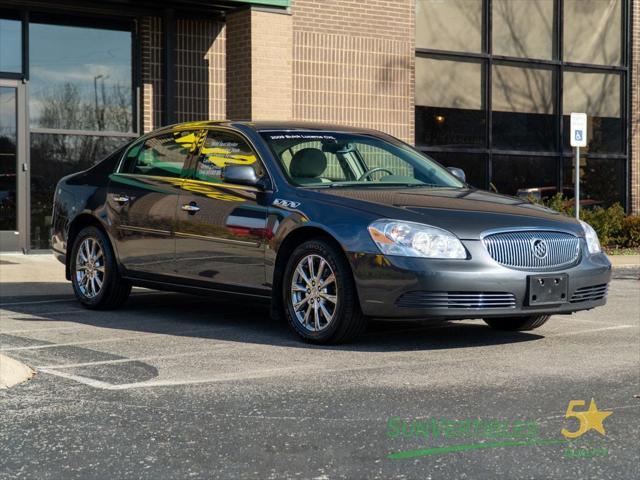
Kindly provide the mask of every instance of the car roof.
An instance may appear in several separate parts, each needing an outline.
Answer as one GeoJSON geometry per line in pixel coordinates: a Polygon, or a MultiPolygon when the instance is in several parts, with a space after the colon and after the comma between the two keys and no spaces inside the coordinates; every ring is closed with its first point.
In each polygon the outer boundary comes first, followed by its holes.
{"type": "Polygon", "coordinates": [[[258,132],[275,130],[280,131],[292,131],[297,130],[306,131],[310,130],[325,131],[331,131],[357,133],[382,133],[373,129],[362,128],[333,124],[296,121],[239,121],[222,120],[218,121],[197,121],[180,123],[160,128],[157,131],[179,128],[207,128],[223,126],[224,127],[237,128],[243,126],[254,130],[258,132]]]}

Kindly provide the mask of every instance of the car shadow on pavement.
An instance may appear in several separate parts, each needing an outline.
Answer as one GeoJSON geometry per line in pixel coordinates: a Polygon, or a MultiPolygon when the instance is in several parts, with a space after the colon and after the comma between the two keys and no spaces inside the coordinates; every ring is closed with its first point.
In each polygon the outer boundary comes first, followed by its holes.
{"type": "MultiPolygon", "coordinates": [[[[211,298],[182,294],[136,289],[124,306],[117,310],[99,311],[84,309],[71,295],[39,296],[35,297],[3,296],[0,306],[4,311],[3,318],[12,319],[12,311],[22,321],[43,321],[70,322],[79,326],[106,328],[134,333],[157,334],[191,337],[229,342],[242,342],[282,347],[374,352],[446,349],[478,347],[532,341],[544,338],[544,335],[525,332],[504,332],[493,330],[480,321],[371,321],[366,332],[354,342],[343,345],[318,346],[304,343],[290,331],[285,321],[270,319],[268,302],[241,297],[212,293],[211,298]]],[[[43,293],[47,291],[46,284],[41,284],[43,293]]]]}

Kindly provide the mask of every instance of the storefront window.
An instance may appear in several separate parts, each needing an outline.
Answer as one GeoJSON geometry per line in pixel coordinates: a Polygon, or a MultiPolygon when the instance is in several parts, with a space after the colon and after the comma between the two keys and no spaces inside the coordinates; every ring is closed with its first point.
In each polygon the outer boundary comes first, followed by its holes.
{"type": "Polygon", "coordinates": [[[516,150],[551,150],[555,148],[556,130],[554,112],[553,73],[552,69],[532,68],[525,68],[503,65],[494,65],[492,80],[492,119],[493,143],[495,147],[516,150]]]}
{"type": "Polygon", "coordinates": [[[132,130],[132,32],[73,26],[32,23],[29,30],[30,64],[30,98],[29,105],[31,126],[47,128],[128,132],[132,130]]]}
{"type": "Polygon", "coordinates": [[[51,223],[52,203],[56,185],[59,179],[66,175],[84,170],[90,167],[98,161],[110,154],[129,140],[125,137],[112,137],[77,135],[42,134],[32,133],[30,154],[31,166],[31,248],[38,249],[49,248],[51,223]]]}
{"type": "Polygon", "coordinates": [[[519,196],[526,198],[530,195],[539,198],[547,198],[556,194],[559,190],[557,185],[558,165],[558,159],[554,157],[494,155],[492,161],[492,182],[500,193],[519,196]]]}
{"type": "Polygon", "coordinates": [[[492,0],[492,22],[493,30],[492,34],[493,54],[500,55],[527,58],[534,58],[549,59],[553,58],[554,40],[554,0],[530,0],[524,1],[502,0],[492,0]]]}
{"type": "MultiPolygon", "coordinates": [[[[624,204],[626,187],[625,177],[626,173],[626,163],[624,159],[599,158],[591,158],[587,157],[581,157],[580,176],[581,180],[580,191],[580,197],[585,206],[599,206],[606,207],[617,202],[624,204]]],[[[565,185],[573,187],[575,175],[575,160],[566,157],[564,164],[563,180],[565,185]]]]}
{"type": "Polygon", "coordinates": [[[22,72],[22,22],[14,19],[6,19],[0,18],[0,72],[17,73],[22,72]]]}
{"type": "Polygon", "coordinates": [[[564,0],[564,61],[605,65],[620,65],[622,60],[621,48],[622,42],[622,0],[564,0]]]}
{"type": "Polygon", "coordinates": [[[467,183],[477,188],[485,189],[489,186],[487,185],[486,166],[486,155],[478,154],[439,152],[428,153],[428,155],[446,167],[452,167],[461,168],[465,173],[467,183]]]}
{"type": "Polygon", "coordinates": [[[29,90],[31,184],[31,249],[49,248],[52,202],[57,181],[65,175],[88,168],[130,139],[126,136],[113,136],[92,135],[93,132],[133,132],[132,61],[132,35],[130,30],[111,28],[97,28],[95,21],[89,20],[83,24],[52,24],[50,19],[37,17],[29,26],[30,85],[29,90]],[[84,131],[85,135],[77,135],[78,130],[84,131]]]}
{"type": "Polygon", "coordinates": [[[483,50],[482,33],[482,16],[483,9],[482,0],[417,0],[416,7],[416,48],[422,48],[470,52],[479,52],[483,50]]]}
{"type": "Polygon", "coordinates": [[[560,191],[569,198],[574,195],[573,180],[569,173],[572,150],[569,144],[570,113],[585,112],[588,117],[588,146],[583,149],[582,188],[593,202],[607,204],[618,200],[625,206],[630,145],[628,131],[630,109],[628,87],[632,70],[626,62],[630,33],[626,29],[632,9],[622,0],[416,0],[415,139],[416,146],[447,166],[457,166],[464,169],[472,185],[487,187],[493,184],[503,193],[526,196],[528,190],[536,198],[546,198],[560,191]]]}
{"type": "MultiPolygon", "coordinates": [[[[564,131],[568,132],[570,127],[570,112],[583,112],[588,114],[588,127],[587,134],[588,144],[585,151],[604,153],[620,153],[624,152],[623,143],[623,124],[621,116],[621,75],[616,73],[602,73],[565,71],[563,89],[563,125],[564,131]]],[[[570,151],[569,138],[566,134],[564,149],[570,151]]]]}
{"type": "Polygon", "coordinates": [[[476,61],[462,62],[418,57],[416,63],[416,142],[422,145],[454,145],[476,146],[485,144],[485,116],[483,112],[482,77],[482,64],[476,61]]]}
{"type": "Polygon", "coordinates": [[[16,88],[0,87],[0,231],[9,231],[17,229],[17,183],[16,156],[17,152],[16,95],[16,88]]]}

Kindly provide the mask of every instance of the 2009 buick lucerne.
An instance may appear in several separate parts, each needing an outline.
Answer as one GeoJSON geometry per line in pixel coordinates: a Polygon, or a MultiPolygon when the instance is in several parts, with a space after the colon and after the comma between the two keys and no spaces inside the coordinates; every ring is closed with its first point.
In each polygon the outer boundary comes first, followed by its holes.
{"type": "Polygon", "coordinates": [[[225,292],[270,298],[272,315],[285,315],[292,329],[306,341],[321,343],[348,341],[362,331],[368,317],[457,319],[480,318],[496,329],[529,330],[541,326],[553,314],[565,314],[604,305],[612,266],[601,249],[596,233],[589,225],[518,198],[481,191],[466,184],[462,170],[449,171],[401,141],[380,132],[325,125],[255,122],[196,122],[159,129],[132,142],[88,170],[63,178],[56,189],[52,244],[58,258],[64,262],[78,300],[89,309],[115,308],[125,301],[133,285],[210,295],[225,292]]]}

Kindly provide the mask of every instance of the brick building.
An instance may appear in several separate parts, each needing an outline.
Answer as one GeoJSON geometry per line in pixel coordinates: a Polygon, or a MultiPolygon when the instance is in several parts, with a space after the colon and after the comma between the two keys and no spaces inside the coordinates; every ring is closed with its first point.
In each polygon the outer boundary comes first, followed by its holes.
{"type": "Polygon", "coordinates": [[[589,115],[589,144],[581,164],[583,194],[595,204],[621,203],[628,211],[640,213],[640,135],[639,118],[640,0],[252,0],[103,0],[74,1],[2,0],[0,10],[0,250],[36,250],[48,247],[51,201],[56,181],[63,175],[86,167],[114,148],[140,134],[166,124],[200,119],[287,119],[348,124],[379,129],[403,139],[444,164],[464,168],[471,184],[509,194],[547,196],[559,191],[572,196],[573,161],[567,136],[569,112],[584,111],[589,115]]]}

